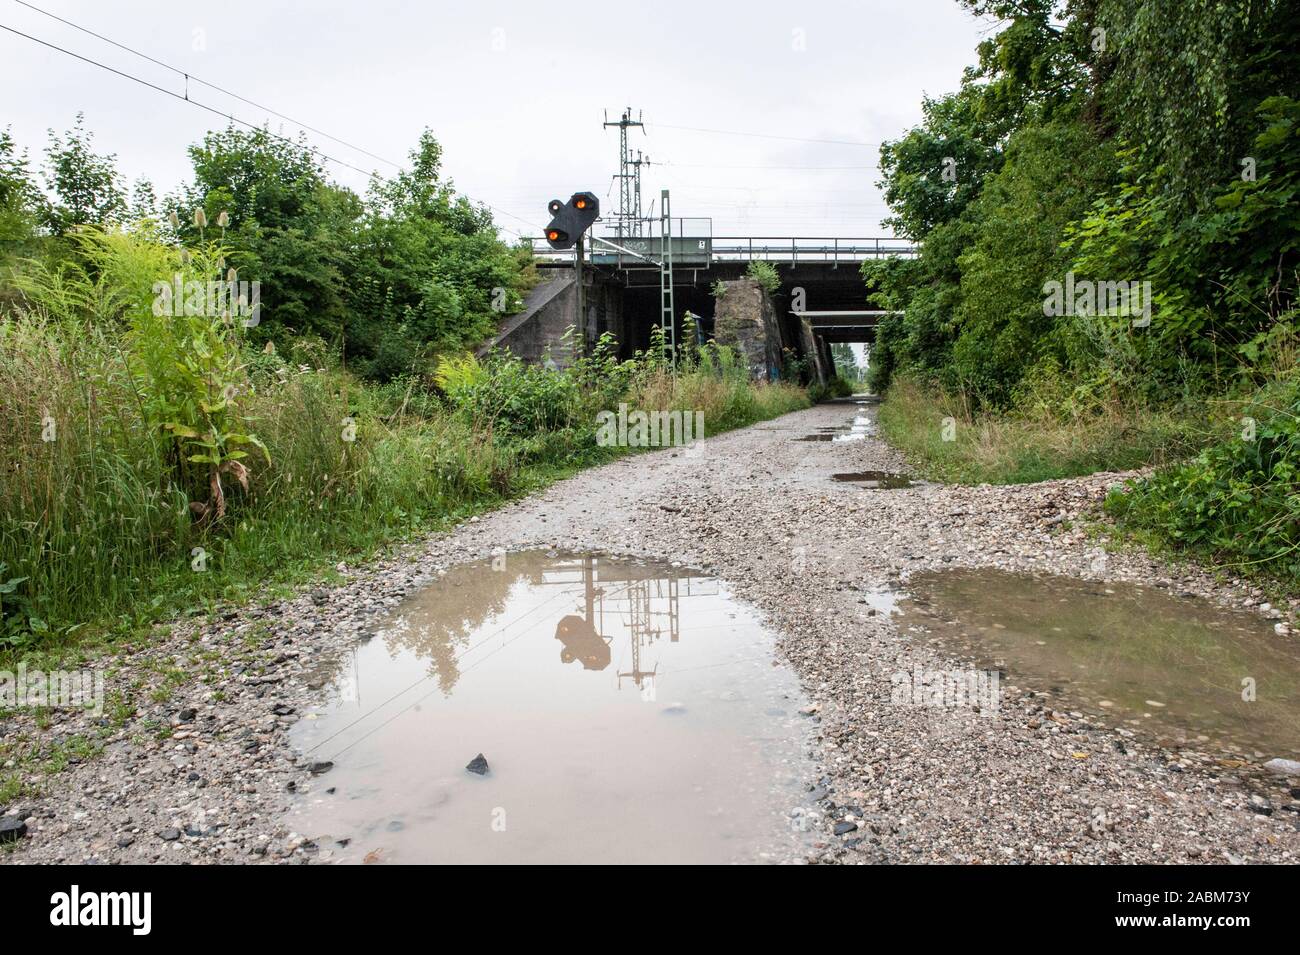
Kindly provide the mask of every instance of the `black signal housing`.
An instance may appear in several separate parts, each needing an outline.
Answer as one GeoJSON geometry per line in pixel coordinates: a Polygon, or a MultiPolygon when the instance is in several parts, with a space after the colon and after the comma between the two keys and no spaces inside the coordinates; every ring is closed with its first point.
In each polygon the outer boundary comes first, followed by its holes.
{"type": "Polygon", "coordinates": [[[552,200],[548,205],[548,210],[553,217],[545,232],[546,238],[552,249],[565,250],[572,248],[578,240],[591,226],[599,216],[599,200],[594,193],[586,191],[574,193],[568,203],[562,204],[557,200],[552,200]]]}

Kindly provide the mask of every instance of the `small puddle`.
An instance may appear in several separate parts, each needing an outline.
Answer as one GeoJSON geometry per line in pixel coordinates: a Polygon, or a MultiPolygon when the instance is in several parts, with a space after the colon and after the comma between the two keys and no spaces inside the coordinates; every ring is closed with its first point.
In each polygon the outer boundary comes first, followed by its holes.
{"type": "Polygon", "coordinates": [[[916,486],[912,479],[905,475],[882,471],[865,471],[861,472],[837,473],[832,475],[832,480],[839,482],[850,483],[872,489],[904,489],[916,486]]]}
{"type": "Polygon", "coordinates": [[[285,823],[341,862],[569,863],[762,862],[800,858],[810,836],[793,830],[789,811],[804,802],[806,719],[797,712],[804,701],[793,672],[775,662],[773,637],[750,608],[733,600],[715,579],[661,563],[534,551],[458,566],[396,607],[373,637],[346,655],[333,682],[333,701],[296,724],[293,741],[310,759],[335,765],[309,782],[285,823]],[[465,768],[481,752],[490,772],[475,776],[465,768]]]}
{"type": "Polygon", "coordinates": [[[848,426],[823,427],[818,428],[816,433],[810,434],[793,439],[797,441],[812,442],[820,442],[831,441],[838,443],[853,442],[861,441],[875,433],[875,427],[871,417],[865,413],[865,406],[862,413],[856,415],[848,426]]]}
{"type": "Polygon", "coordinates": [[[900,627],[925,627],[942,644],[965,651],[985,666],[1005,667],[1011,679],[1021,674],[1032,687],[1060,696],[1059,708],[1086,710],[1111,723],[1154,734],[1163,745],[1205,752],[1243,754],[1251,760],[1300,757],[1300,659],[1293,639],[1275,635],[1271,625],[1251,614],[1226,610],[1203,598],[1180,598],[1154,587],[1015,574],[991,569],[916,573],[907,584],[908,596],[900,602],[900,627]]]}

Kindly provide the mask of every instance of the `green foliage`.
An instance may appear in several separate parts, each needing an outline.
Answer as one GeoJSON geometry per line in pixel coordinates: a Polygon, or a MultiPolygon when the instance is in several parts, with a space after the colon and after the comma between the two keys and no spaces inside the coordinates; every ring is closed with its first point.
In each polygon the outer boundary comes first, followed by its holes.
{"type": "Polygon", "coordinates": [[[881,149],[883,185],[898,229],[924,243],[914,264],[868,263],[863,269],[876,303],[905,314],[882,322],[871,375],[877,389],[902,370],[967,393],[974,403],[1006,408],[1041,362],[1083,377],[1092,390],[1129,389],[1150,397],[1227,387],[1293,308],[1296,268],[1297,110],[1290,92],[1300,86],[1300,57],[1290,40],[1300,22],[1296,4],[1203,0],[1182,4],[1111,0],[1067,5],[1061,12],[1045,0],[963,0],[974,12],[1003,20],[1003,29],[979,45],[979,68],[968,71],[957,94],[925,104],[924,124],[881,149]],[[1041,314],[1042,285],[1070,271],[1081,281],[1151,282],[1154,322],[1126,343],[1117,328],[1041,314]]]}
{"type": "Polygon", "coordinates": [[[1110,406],[1100,414],[1093,407],[1078,415],[1063,415],[1055,408],[1028,407],[1010,414],[973,410],[963,396],[901,374],[891,386],[878,418],[883,436],[906,455],[910,464],[928,478],[966,484],[995,483],[1000,484],[1025,483],[1072,477],[1102,470],[1135,468],[1154,461],[1168,460],[1186,453],[1194,437],[1192,428],[1199,423],[1186,409],[1158,410],[1146,407],[1110,406]]]}
{"type": "Polygon", "coordinates": [[[444,358],[433,377],[413,373],[378,384],[356,379],[319,338],[295,337],[286,349],[248,342],[238,321],[158,307],[156,283],[217,276],[225,252],[211,241],[183,251],[148,229],[79,229],[68,233],[71,260],[27,262],[0,318],[0,548],[0,650],[10,656],[52,647],[86,631],[129,630],[161,617],[244,597],[268,580],[295,579],[409,534],[444,525],[573,470],[620,454],[595,442],[596,414],[624,402],[650,409],[701,410],[710,434],[808,405],[803,391],[787,386],[751,385],[742,364],[727,349],[685,347],[675,376],[661,353],[622,363],[609,335],[564,370],[525,365],[510,356],[444,358]]]}
{"type": "Polygon", "coordinates": [[[1268,0],[1184,0],[1178,3],[1131,0],[1100,0],[1096,20],[1107,29],[1106,52],[1100,67],[1106,79],[1104,93],[1105,111],[1124,138],[1138,147],[1142,170],[1157,176],[1156,192],[1169,192],[1170,211],[1175,222],[1206,208],[1213,193],[1238,176],[1249,145],[1256,133],[1255,108],[1265,97],[1300,89],[1300,56],[1294,41],[1300,29],[1300,9],[1295,4],[1268,0]]]}
{"type": "Polygon", "coordinates": [[[854,393],[854,387],[852,382],[837,374],[824,384],[815,384],[809,387],[808,391],[810,400],[816,403],[833,398],[848,397],[854,393]]]}
{"type": "Polygon", "coordinates": [[[198,240],[202,230],[190,224],[190,209],[203,208],[210,223],[226,211],[230,227],[221,237],[242,273],[261,281],[264,320],[251,334],[256,341],[274,340],[283,349],[298,335],[310,334],[328,343],[362,374],[383,381],[420,371],[437,352],[455,352],[491,336],[499,319],[522,308],[522,294],[536,278],[530,260],[499,241],[487,210],[473,206],[441,177],[441,148],[426,130],[411,155],[410,167],[390,180],[374,180],[365,200],[327,181],[323,167],[304,149],[261,130],[245,131],[232,128],[210,134],[190,151],[196,176],[183,195],[167,201],[183,223],[181,235],[198,240]]]}
{"type": "Polygon", "coordinates": [[[0,132],[0,269],[18,255],[26,253],[38,223],[48,216],[43,196],[32,180],[26,156],[18,154],[16,145],[7,129],[0,132]]]}
{"type": "Polygon", "coordinates": [[[1029,127],[1016,134],[1008,145],[1004,167],[988,179],[978,199],[970,206],[970,215],[978,225],[958,260],[960,274],[955,338],[951,350],[951,382],[990,406],[1006,405],[1018,381],[1034,363],[1049,353],[1061,354],[1051,340],[1057,321],[1043,314],[1043,285],[1049,280],[1063,281],[1069,258],[1058,248],[1064,227],[1087,210],[1097,192],[1108,184],[1113,173],[1111,152],[1073,122],[1029,127]]]}
{"type": "Polygon", "coordinates": [[[771,263],[761,260],[751,260],[748,265],[746,272],[747,276],[755,281],[769,294],[773,294],[780,288],[780,278],[776,267],[771,263]]]}
{"type": "Polygon", "coordinates": [[[61,235],[78,226],[116,222],[122,219],[126,211],[126,196],[115,167],[115,157],[111,155],[97,155],[93,150],[93,135],[84,128],[84,115],[79,113],[74,127],[63,139],[50,130],[46,156],[46,182],[57,199],[47,210],[47,226],[56,235],[61,235]]]}
{"type": "Polygon", "coordinates": [[[1107,496],[1107,507],[1126,528],[1151,533],[1169,544],[1213,559],[1218,565],[1268,573],[1293,585],[1300,577],[1300,377],[1294,376],[1258,393],[1208,446],[1192,459],[1160,470],[1148,480],[1133,482],[1107,496]]]}

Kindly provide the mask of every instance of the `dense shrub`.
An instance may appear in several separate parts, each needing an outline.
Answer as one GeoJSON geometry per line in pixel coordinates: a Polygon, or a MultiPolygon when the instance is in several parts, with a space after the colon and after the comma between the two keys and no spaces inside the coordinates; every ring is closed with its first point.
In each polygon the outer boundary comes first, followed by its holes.
{"type": "Polygon", "coordinates": [[[1192,459],[1157,471],[1149,480],[1134,482],[1108,496],[1107,507],[1127,527],[1155,533],[1161,541],[1213,558],[1218,565],[1265,571],[1294,583],[1300,579],[1300,383],[1294,378],[1262,391],[1242,408],[1242,415],[1222,435],[1192,459]]]}

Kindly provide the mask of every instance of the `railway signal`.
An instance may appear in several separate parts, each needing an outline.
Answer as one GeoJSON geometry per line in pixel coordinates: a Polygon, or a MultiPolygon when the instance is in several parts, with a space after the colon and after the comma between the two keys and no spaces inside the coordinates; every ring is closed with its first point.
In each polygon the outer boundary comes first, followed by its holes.
{"type": "Polygon", "coordinates": [[[573,247],[599,216],[599,200],[592,192],[579,192],[572,195],[568,203],[562,203],[558,198],[548,203],[548,210],[552,216],[545,233],[549,245],[555,250],[566,250],[573,247]]]}

